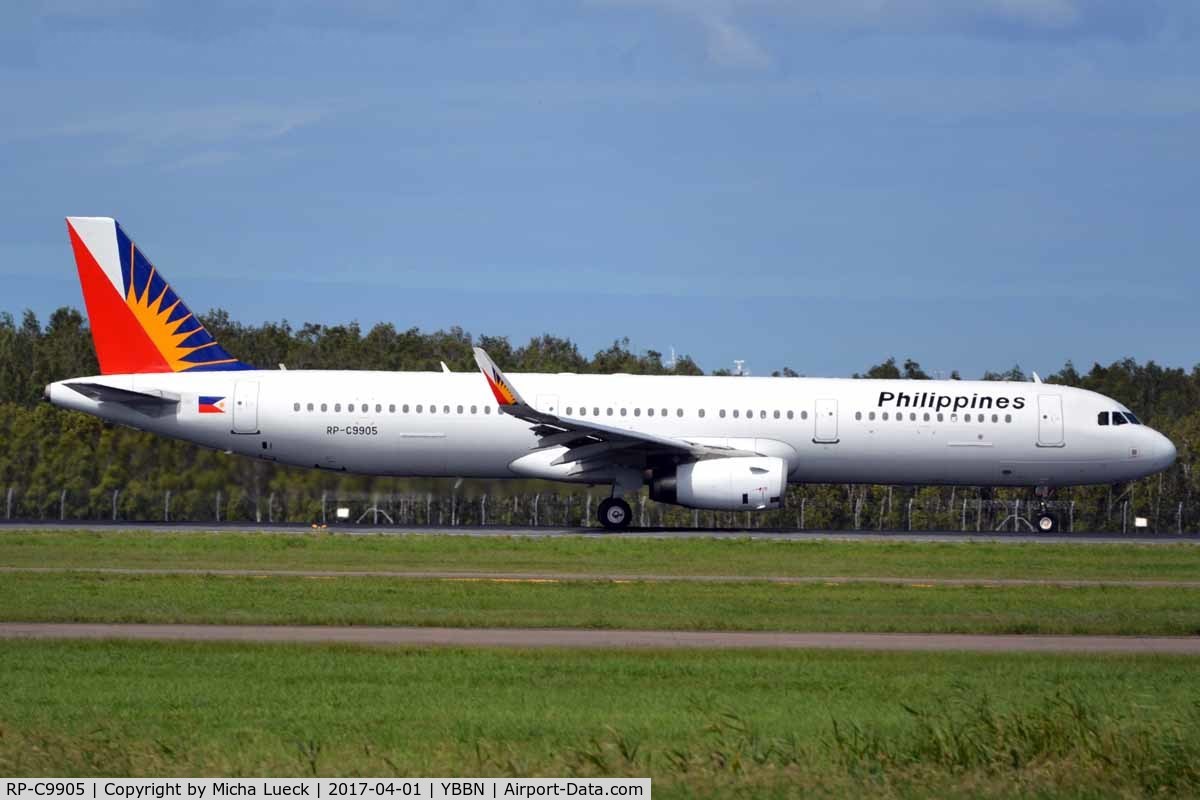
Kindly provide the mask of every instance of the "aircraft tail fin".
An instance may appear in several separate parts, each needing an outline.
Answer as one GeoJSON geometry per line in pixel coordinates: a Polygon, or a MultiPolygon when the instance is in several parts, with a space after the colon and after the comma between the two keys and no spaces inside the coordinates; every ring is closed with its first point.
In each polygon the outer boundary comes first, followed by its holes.
{"type": "Polygon", "coordinates": [[[85,302],[97,357],[103,374],[129,374],[252,369],[222,348],[114,219],[105,217],[67,217],[67,225],[85,302]]]}

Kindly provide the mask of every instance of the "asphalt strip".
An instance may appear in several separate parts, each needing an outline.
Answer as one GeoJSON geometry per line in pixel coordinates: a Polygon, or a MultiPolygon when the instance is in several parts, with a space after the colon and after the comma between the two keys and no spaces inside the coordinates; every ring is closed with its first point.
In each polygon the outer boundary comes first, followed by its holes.
{"type": "Polygon", "coordinates": [[[832,649],[889,651],[935,651],[1164,654],[1200,656],[1200,637],[1066,636],[873,633],[710,632],[560,629],[310,626],[144,624],[8,623],[0,623],[0,639],[134,640],[338,644],[392,646],[618,649],[622,648],[763,649],[832,649]]]}
{"type": "Polygon", "coordinates": [[[307,578],[377,578],[509,583],[607,582],[621,583],[648,582],[738,583],[765,583],[793,585],[869,583],[886,585],[941,586],[1027,587],[1032,586],[1166,588],[1200,589],[1200,581],[1175,580],[1105,579],[1080,579],[1060,578],[1028,579],[973,577],[937,578],[918,576],[766,576],[740,575],[684,575],[542,572],[499,572],[395,570],[310,570],[276,569],[79,567],[22,567],[0,566],[0,574],[89,574],[131,576],[191,576],[307,578]]]}

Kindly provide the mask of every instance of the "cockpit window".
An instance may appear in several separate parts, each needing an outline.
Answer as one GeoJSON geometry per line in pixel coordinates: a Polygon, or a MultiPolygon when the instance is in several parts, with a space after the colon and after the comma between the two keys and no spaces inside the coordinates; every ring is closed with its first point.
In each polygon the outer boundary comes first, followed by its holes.
{"type": "Polygon", "coordinates": [[[1127,418],[1130,423],[1138,425],[1142,424],[1138,418],[1131,412],[1124,412],[1124,416],[1127,418]]]}
{"type": "Polygon", "coordinates": [[[1112,415],[1113,425],[1124,425],[1128,422],[1125,417],[1121,412],[1113,412],[1112,415]]]}
{"type": "Polygon", "coordinates": [[[1099,426],[1105,426],[1109,425],[1109,412],[1105,411],[1101,411],[1098,415],[1097,421],[1099,426]]]}

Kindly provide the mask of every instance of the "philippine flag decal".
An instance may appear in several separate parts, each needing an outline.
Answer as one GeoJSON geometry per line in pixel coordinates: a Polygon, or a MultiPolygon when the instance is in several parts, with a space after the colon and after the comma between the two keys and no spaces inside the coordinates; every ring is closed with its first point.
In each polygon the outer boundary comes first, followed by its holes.
{"type": "Polygon", "coordinates": [[[221,414],[225,413],[225,397],[221,396],[198,396],[198,412],[202,414],[221,414]]]}

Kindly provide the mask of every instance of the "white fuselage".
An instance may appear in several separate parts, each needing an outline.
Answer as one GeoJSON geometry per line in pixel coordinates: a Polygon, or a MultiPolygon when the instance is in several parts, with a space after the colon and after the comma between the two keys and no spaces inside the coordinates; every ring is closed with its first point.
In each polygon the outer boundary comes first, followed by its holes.
{"type": "MultiPolygon", "coordinates": [[[[1142,424],[1098,425],[1098,413],[1127,410],[1117,402],[1086,390],[1036,383],[778,378],[545,374],[510,374],[525,399],[541,411],[665,437],[785,458],[790,482],[1060,486],[1134,480],[1172,464],[1176,452],[1167,438],[1142,424]]],[[[46,391],[52,403],[122,424],[218,449],[292,465],[387,476],[526,477],[597,482],[596,477],[572,478],[568,466],[553,467],[554,448],[540,451],[530,424],[501,412],[479,373],[404,373],[356,371],[244,371],[101,376],[54,383],[46,391]],[[165,413],[146,413],[120,403],[94,401],[65,385],[83,381],[178,399],[165,413]],[[222,397],[223,412],[200,413],[200,397],[222,397]]]]}

